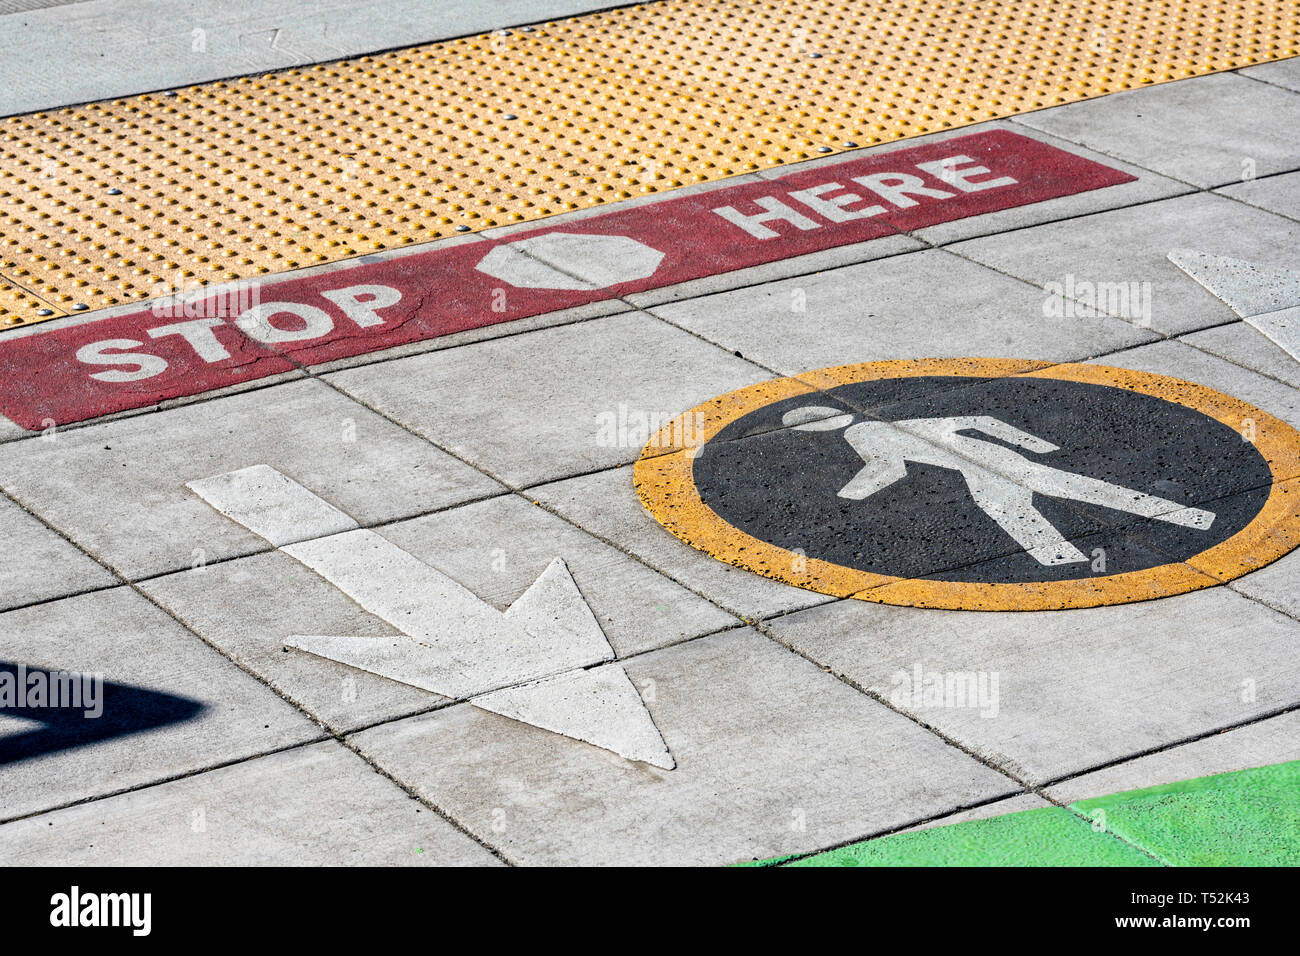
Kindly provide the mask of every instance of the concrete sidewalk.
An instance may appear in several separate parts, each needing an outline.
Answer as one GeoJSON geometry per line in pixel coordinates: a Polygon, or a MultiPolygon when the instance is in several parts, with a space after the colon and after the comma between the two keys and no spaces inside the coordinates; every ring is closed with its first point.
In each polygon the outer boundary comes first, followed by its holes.
{"type": "MultiPolygon", "coordinates": [[[[195,715],[0,765],[0,858],[20,864],[725,864],[818,850],[979,809],[989,814],[1300,758],[1293,713],[1300,707],[1300,558],[1295,553],[1225,584],[1153,601],[1076,610],[980,613],[870,603],[790,586],[714,559],[668,533],[637,501],[632,469],[647,435],[602,436],[602,423],[630,411],[659,422],[734,389],[832,366],[880,360],[981,356],[1099,364],[1184,379],[1226,393],[1300,428],[1300,363],[1167,259],[1176,248],[1247,260],[1263,269],[1294,270],[1300,235],[1300,92],[1294,60],[1128,92],[871,150],[869,156],[988,129],[1006,129],[1133,176],[1130,182],[966,218],[339,361],[42,433],[0,425],[0,539],[11,558],[0,570],[2,657],[29,667],[102,674],[107,682],[198,704],[195,715]],[[393,625],[188,491],[187,482],[266,463],[503,612],[560,556],[677,764],[668,771],[469,704],[282,646],[291,635],[396,635],[393,625]],[[915,710],[890,701],[892,676],[919,666],[930,672],[1000,674],[998,715],[959,708],[915,710]],[[1047,285],[1139,283],[1149,311],[1051,314],[1047,285]]],[[[763,174],[756,182],[838,167],[838,155],[763,174]]],[[[27,727],[6,710],[0,732],[27,727]]],[[[547,220],[550,228],[587,220],[577,214],[547,220]]]]}

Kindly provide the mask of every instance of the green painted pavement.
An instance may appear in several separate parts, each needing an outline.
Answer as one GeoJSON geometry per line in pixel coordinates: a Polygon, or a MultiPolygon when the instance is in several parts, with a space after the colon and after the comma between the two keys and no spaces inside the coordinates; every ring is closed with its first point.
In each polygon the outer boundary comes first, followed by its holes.
{"type": "Polygon", "coordinates": [[[788,864],[794,866],[1159,866],[1158,862],[1129,845],[1103,832],[1095,832],[1086,821],[1060,807],[1044,807],[995,817],[878,838],[817,855],[788,864]]]}
{"type": "Polygon", "coordinates": [[[1151,866],[1160,865],[1201,866],[1300,865],[1300,761],[1216,775],[1079,801],[1066,808],[1048,807],[934,828],[889,835],[790,862],[774,859],[767,864],[798,866],[1151,866]]]}
{"type": "Polygon", "coordinates": [[[1138,845],[1174,866],[1300,866],[1300,760],[1196,779],[1076,802],[1072,807],[1090,818],[1104,811],[1104,826],[1121,838],[1138,845]]]}

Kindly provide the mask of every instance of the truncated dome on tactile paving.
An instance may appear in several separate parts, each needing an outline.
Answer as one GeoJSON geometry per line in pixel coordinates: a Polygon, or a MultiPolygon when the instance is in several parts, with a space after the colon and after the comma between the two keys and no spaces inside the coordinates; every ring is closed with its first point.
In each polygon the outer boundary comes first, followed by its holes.
{"type": "Polygon", "coordinates": [[[0,287],[0,327],[158,295],[160,284],[247,278],[605,203],[1108,93],[1291,56],[1300,52],[1297,0],[1275,3],[1228,0],[1090,0],[1017,4],[813,2],[663,2],[316,66],[0,120],[0,278],[18,288],[0,287]]]}

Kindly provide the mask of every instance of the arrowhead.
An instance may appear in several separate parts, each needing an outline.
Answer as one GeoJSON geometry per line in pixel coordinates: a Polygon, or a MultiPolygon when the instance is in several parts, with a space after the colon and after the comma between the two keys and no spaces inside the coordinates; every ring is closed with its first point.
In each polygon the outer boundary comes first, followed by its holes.
{"type": "Polygon", "coordinates": [[[1300,306],[1273,312],[1245,317],[1245,322],[1258,330],[1300,363],[1300,306]]]}
{"type": "Polygon", "coordinates": [[[284,645],[444,696],[465,697],[481,709],[600,747],[624,757],[670,770],[676,765],[637,691],[619,664],[579,670],[586,664],[613,659],[613,650],[563,561],[556,558],[502,616],[531,644],[526,672],[501,655],[471,664],[442,648],[408,636],[293,636],[284,645]],[[526,684],[504,680],[513,667],[515,673],[527,673],[526,684]],[[535,680],[539,668],[549,675],[535,680]]]}
{"type": "Polygon", "coordinates": [[[588,670],[581,670],[483,695],[471,701],[476,707],[611,751],[629,760],[644,762],[668,770],[674,769],[676,764],[637,691],[620,664],[610,664],[588,670]]]}
{"type": "Polygon", "coordinates": [[[1167,258],[1243,318],[1300,306],[1300,272],[1263,266],[1244,260],[1178,248],[1169,252],[1167,258]]]}
{"type": "Polygon", "coordinates": [[[612,648],[562,559],[556,557],[535,581],[505,612],[505,617],[539,640],[546,641],[563,650],[557,652],[564,657],[572,656],[581,666],[595,660],[612,659],[612,648]]]}
{"type": "MultiPolygon", "coordinates": [[[[490,608],[485,610],[506,622],[499,640],[489,641],[471,618],[461,622],[461,630],[479,632],[447,637],[426,632],[407,623],[410,633],[394,636],[291,636],[284,645],[444,696],[461,698],[613,659],[613,651],[562,560],[556,558],[502,616],[490,608]],[[464,653],[471,640],[482,642],[475,655],[464,653]]],[[[417,613],[428,616],[437,612],[437,607],[420,606],[417,613]]],[[[349,546],[353,553],[363,554],[364,541],[349,546]]],[[[392,624],[402,619],[398,613],[381,615],[392,624]]],[[[451,605],[446,595],[438,595],[446,607],[451,605]]],[[[426,595],[433,590],[432,586],[420,589],[426,595]]]]}
{"type": "Polygon", "coordinates": [[[327,578],[368,611],[409,636],[411,643],[375,644],[372,638],[316,638],[311,645],[349,656],[345,662],[367,669],[383,666],[374,672],[457,699],[611,659],[614,654],[561,561],[551,566],[519,600],[520,611],[503,614],[461,585],[371,530],[357,530],[284,547],[283,551],[327,578]]]}

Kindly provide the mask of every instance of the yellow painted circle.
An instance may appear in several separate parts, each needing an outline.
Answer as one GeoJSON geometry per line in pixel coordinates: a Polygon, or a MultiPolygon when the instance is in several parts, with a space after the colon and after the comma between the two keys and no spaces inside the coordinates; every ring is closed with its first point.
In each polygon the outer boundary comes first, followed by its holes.
{"type": "Polygon", "coordinates": [[[1169,596],[1221,584],[1271,563],[1300,544],[1300,432],[1285,422],[1238,399],[1194,383],[1155,374],[1088,364],[1053,364],[1015,359],[964,358],[885,361],[840,366],[761,383],[716,397],[684,413],[649,439],[633,469],[639,499],[660,524],[682,540],[722,561],[795,586],[827,594],[889,604],[965,610],[1049,610],[1120,604],[1169,596]],[[803,556],[751,536],[723,520],[701,499],[693,475],[694,454],[730,423],[773,402],[857,382],[923,376],[1007,377],[1020,375],[1107,386],[1143,394],[1193,409],[1243,434],[1253,430],[1253,445],[1267,463],[1274,479],[1268,498],[1246,528],[1186,560],[1123,573],[1057,581],[1006,583],[961,582],[893,577],[803,556]]]}

